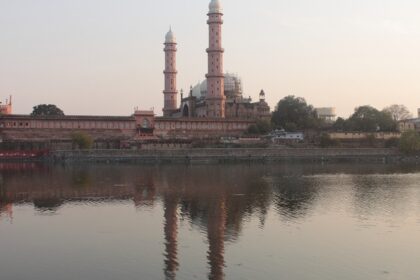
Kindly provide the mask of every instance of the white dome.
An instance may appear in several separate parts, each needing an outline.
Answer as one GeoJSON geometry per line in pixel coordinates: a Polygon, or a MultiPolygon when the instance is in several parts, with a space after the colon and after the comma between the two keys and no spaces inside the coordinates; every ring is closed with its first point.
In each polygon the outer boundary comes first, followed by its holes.
{"type": "Polygon", "coordinates": [[[171,29],[170,29],[166,35],[165,38],[165,43],[176,43],[176,39],[174,34],[171,29]]]}
{"type": "Polygon", "coordinates": [[[211,0],[210,4],[209,5],[209,12],[212,13],[221,13],[222,11],[222,7],[220,1],[221,0],[211,0]]]}
{"type": "MultiPolygon", "coordinates": [[[[242,82],[240,78],[237,75],[229,73],[225,73],[224,76],[224,91],[225,95],[229,97],[242,96],[242,82]]],[[[194,96],[198,96],[198,94],[194,95],[194,91],[198,92],[198,86],[199,88],[201,97],[205,97],[207,94],[207,80],[204,80],[201,84],[197,85],[193,88],[193,94],[194,96]]]]}

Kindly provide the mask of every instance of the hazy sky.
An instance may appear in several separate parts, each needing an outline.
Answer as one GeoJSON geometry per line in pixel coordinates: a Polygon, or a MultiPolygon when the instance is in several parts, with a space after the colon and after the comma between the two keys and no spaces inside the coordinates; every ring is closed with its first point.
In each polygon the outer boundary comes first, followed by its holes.
{"type": "MultiPolygon", "coordinates": [[[[210,0],[0,0],[0,96],[3,100],[10,94],[14,95],[14,113],[30,113],[33,106],[42,103],[54,103],[69,114],[130,115],[135,106],[146,109],[153,107],[160,116],[163,103],[163,72],[164,65],[163,46],[164,36],[171,24],[178,40],[178,85],[185,90],[205,77],[207,66],[206,48],[208,43],[206,16],[210,0]]],[[[257,99],[260,89],[264,89],[272,109],[283,96],[291,94],[303,97],[314,106],[335,106],[340,116],[348,116],[357,105],[369,104],[380,109],[393,103],[404,104],[414,113],[420,102],[420,0],[222,0],[225,16],[223,34],[225,53],[225,70],[239,74],[243,79],[244,95],[257,99]]]]}

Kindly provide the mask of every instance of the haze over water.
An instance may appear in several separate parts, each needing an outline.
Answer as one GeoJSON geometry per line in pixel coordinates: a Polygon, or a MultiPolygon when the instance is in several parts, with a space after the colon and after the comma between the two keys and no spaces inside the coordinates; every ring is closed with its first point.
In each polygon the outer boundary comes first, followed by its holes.
{"type": "Polygon", "coordinates": [[[420,237],[420,166],[358,165],[254,165],[186,166],[182,165],[160,166],[116,165],[55,166],[2,164],[0,175],[0,279],[281,279],[420,279],[420,237]]]}

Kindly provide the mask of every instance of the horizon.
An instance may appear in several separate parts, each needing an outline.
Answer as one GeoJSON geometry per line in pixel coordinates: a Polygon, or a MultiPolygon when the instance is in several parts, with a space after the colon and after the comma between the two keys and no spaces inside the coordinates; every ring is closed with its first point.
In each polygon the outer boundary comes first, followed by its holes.
{"type": "MultiPolygon", "coordinates": [[[[0,55],[0,97],[2,101],[12,94],[14,101],[14,114],[29,114],[34,106],[45,103],[56,105],[69,115],[131,115],[135,107],[142,109],[154,108],[156,115],[162,115],[163,99],[164,37],[170,25],[178,40],[178,90],[188,91],[189,87],[204,79],[207,61],[205,50],[208,43],[206,17],[209,1],[184,0],[180,2],[163,1],[148,3],[126,0],[115,3],[93,0],[88,2],[77,0],[70,3],[53,3],[47,0],[37,1],[19,0],[12,2],[0,2],[0,30],[4,35],[0,55]]],[[[222,2],[224,10],[223,43],[225,50],[225,72],[238,73],[244,84],[244,97],[250,96],[256,101],[261,88],[266,92],[266,99],[273,111],[279,100],[288,95],[300,96],[315,107],[336,107],[338,117],[348,117],[357,106],[370,105],[380,110],[392,104],[404,104],[415,117],[420,106],[420,83],[417,78],[420,66],[414,62],[419,59],[420,35],[420,22],[415,13],[420,4],[412,0],[398,1],[343,1],[336,3],[325,0],[312,3],[308,0],[290,2],[269,0],[261,1],[256,5],[249,5],[250,1],[226,0],[222,2]]]]}

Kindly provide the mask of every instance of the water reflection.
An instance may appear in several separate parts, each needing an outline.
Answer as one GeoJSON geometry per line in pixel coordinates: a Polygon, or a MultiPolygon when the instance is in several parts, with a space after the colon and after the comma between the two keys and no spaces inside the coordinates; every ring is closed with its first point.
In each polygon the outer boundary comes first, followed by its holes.
{"type": "Polygon", "coordinates": [[[241,236],[244,224],[254,216],[258,219],[263,229],[271,206],[283,220],[290,222],[302,220],[312,212],[320,196],[325,197],[327,184],[324,177],[316,177],[320,174],[337,174],[346,173],[352,186],[351,198],[354,202],[355,212],[365,215],[376,209],[392,212],[400,208],[409,193],[407,189],[401,190],[398,186],[402,184],[412,184],[413,180],[399,181],[393,176],[364,176],[363,174],[375,173],[412,172],[417,171],[418,167],[362,166],[277,165],[267,166],[262,165],[192,166],[134,166],[130,165],[116,166],[99,165],[95,166],[55,166],[4,164],[0,166],[0,219],[4,218],[13,219],[13,205],[32,204],[38,213],[59,213],[61,207],[70,202],[89,203],[116,203],[122,201],[132,201],[134,207],[139,210],[153,208],[160,201],[163,207],[163,223],[162,234],[164,238],[163,273],[166,279],[176,279],[178,270],[182,265],[178,256],[180,251],[178,242],[179,224],[181,217],[200,230],[206,238],[207,242],[208,279],[224,279],[226,263],[225,254],[227,242],[236,242],[241,236]]]}

